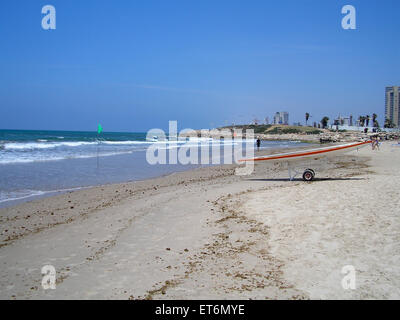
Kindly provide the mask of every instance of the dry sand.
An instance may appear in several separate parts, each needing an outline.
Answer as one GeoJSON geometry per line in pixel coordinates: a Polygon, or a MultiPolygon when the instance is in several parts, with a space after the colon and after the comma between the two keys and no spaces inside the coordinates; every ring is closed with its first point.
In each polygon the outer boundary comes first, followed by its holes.
{"type": "Polygon", "coordinates": [[[141,182],[101,186],[37,200],[10,208],[0,209],[0,299],[255,299],[353,299],[400,298],[400,270],[399,203],[400,147],[392,147],[390,143],[384,143],[379,151],[373,151],[368,147],[337,158],[315,161],[308,165],[317,170],[317,180],[311,183],[287,180],[287,172],[284,166],[258,163],[252,176],[235,176],[233,166],[204,168],[141,182]],[[57,270],[57,289],[43,290],[41,268],[49,263],[57,270]],[[353,265],[356,270],[356,290],[344,290],[341,285],[342,269],[346,265],[353,265]]]}

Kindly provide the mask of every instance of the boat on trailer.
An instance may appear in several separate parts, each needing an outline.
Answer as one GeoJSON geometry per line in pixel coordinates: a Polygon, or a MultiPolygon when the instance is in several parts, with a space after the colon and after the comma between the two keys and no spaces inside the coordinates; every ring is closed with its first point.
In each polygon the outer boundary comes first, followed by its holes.
{"type": "MultiPolygon", "coordinates": [[[[336,156],[343,153],[355,150],[364,147],[373,142],[369,140],[370,141],[356,142],[340,145],[336,145],[319,148],[305,150],[301,150],[293,152],[277,154],[273,154],[264,156],[256,157],[249,159],[243,159],[239,162],[255,161],[288,162],[289,177],[291,181],[296,176],[292,176],[291,171],[291,163],[296,162],[300,162],[309,159],[318,159],[331,156],[336,156]]],[[[304,181],[312,181],[315,176],[315,170],[308,168],[303,172],[302,176],[304,181]]]]}

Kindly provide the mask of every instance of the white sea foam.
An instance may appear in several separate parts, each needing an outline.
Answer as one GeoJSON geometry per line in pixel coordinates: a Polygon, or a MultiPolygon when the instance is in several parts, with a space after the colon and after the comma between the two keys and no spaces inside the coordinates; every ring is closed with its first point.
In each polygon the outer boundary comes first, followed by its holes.
{"type": "Polygon", "coordinates": [[[145,141],[100,141],[100,144],[113,145],[131,145],[150,144],[155,142],[145,141]]]}
{"type": "Polygon", "coordinates": [[[213,139],[212,138],[202,137],[189,137],[189,139],[188,140],[192,142],[197,141],[202,142],[213,141],[213,139]]]}
{"type": "Polygon", "coordinates": [[[47,194],[59,193],[73,191],[90,188],[92,186],[87,186],[89,187],[79,187],[63,189],[51,190],[46,191],[38,190],[22,190],[5,192],[1,192],[0,195],[0,203],[25,199],[27,198],[41,196],[47,194]]]}
{"type": "MultiPolygon", "coordinates": [[[[84,146],[97,145],[119,145],[123,146],[134,145],[165,144],[174,144],[195,143],[203,143],[220,144],[235,143],[238,141],[232,140],[218,141],[211,138],[202,138],[192,137],[188,140],[184,140],[172,141],[167,140],[161,141],[139,141],[135,140],[119,141],[106,141],[102,140],[98,141],[77,141],[55,142],[48,142],[47,140],[41,139],[36,142],[7,142],[3,144],[2,149],[11,151],[14,150],[19,151],[41,149],[49,149],[61,147],[71,147],[71,148],[84,146]]],[[[244,139],[243,142],[247,142],[244,139]]]]}
{"type": "Polygon", "coordinates": [[[29,142],[25,143],[15,142],[5,143],[4,145],[4,149],[7,150],[24,150],[43,149],[47,149],[65,146],[70,147],[75,147],[85,145],[90,145],[97,144],[97,142],[87,142],[80,141],[76,142],[59,142],[61,143],[55,142],[29,142]]]}
{"type": "MultiPolygon", "coordinates": [[[[148,146],[154,144],[160,146],[161,149],[173,149],[181,147],[183,145],[190,147],[215,147],[238,144],[238,140],[214,140],[210,138],[201,138],[193,137],[187,140],[179,140],[171,141],[167,140],[159,141],[140,141],[136,140],[118,141],[107,141],[103,140],[95,141],[68,141],[52,142],[43,140],[34,142],[4,142],[0,151],[0,164],[11,164],[52,161],[56,161],[70,159],[76,159],[93,158],[98,156],[103,157],[126,154],[134,152],[145,151],[148,146]]],[[[242,142],[253,142],[251,140],[242,142]]]]}
{"type": "Polygon", "coordinates": [[[0,203],[28,198],[30,197],[37,196],[44,194],[44,192],[39,190],[19,190],[21,191],[9,192],[1,192],[0,195],[0,203]]]}
{"type": "Polygon", "coordinates": [[[94,141],[90,142],[86,141],[81,141],[59,142],[48,142],[45,140],[38,140],[38,142],[8,142],[3,145],[3,149],[8,150],[25,150],[44,149],[48,149],[60,147],[78,147],[88,145],[97,145],[101,144],[108,145],[143,145],[157,143],[169,143],[169,141],[159,141],[155,142],[145,141],[94,141]]]}
{"type": "Polygon", "coordinates": [[[120,155],[127,154],[141,150],[127,150],[129,151],[106,152],[102,152],[97,155],[97,153],[82,155],[78,154],[50,155],[31,155],[23,157],[15,156],[6,157],[0,158],[0,164],[17,164],[37,162],[56,161],[71,159],[81,159],[94,158],[98,156],[100,157],[104,157],[120,155]]]}

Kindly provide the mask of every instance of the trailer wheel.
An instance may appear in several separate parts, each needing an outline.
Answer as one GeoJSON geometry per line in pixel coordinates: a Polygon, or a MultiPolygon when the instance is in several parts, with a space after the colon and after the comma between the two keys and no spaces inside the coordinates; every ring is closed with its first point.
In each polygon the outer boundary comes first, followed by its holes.
{"type": "Polygon", "coordinates": [[[303,174],[303,176],[302,176],[304,181],[312,181],[314,179],[315,173],[312,169],[306,169],[303,174]]]}

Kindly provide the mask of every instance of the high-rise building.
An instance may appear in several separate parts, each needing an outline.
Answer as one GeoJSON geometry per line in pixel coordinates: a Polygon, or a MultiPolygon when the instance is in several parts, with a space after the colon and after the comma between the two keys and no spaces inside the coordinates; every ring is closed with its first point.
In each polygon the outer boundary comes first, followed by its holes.
{"type": "Polygon", "coordinates": [[[279,112],[278,112],[274,115],[273,122],[275,124],[279,124],[280,119],[279,112]]]}
{"type": "Polygon", "coordinates": [[[289,121],[289,116],[288,112],[276,112],[276,113],[274,117],[274,124],[279,124],[288,125],[289,121]]]}
{"type": "Polygon", "coordinates": [[[289,123],[289,113],[287,112],[283,112],[282,115],[283,119],[283,123],[284,125],[288,125],[289,123]]]}
{"type": "Polygon", "coordinates": [[[385,120],[388,119],[397,127],[399,127],[400,125],[400,87],[398,86],[394,86],[390,87],[386,87],[385,94],[385,120]]]}

